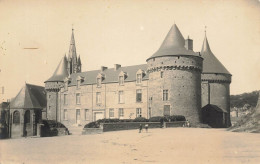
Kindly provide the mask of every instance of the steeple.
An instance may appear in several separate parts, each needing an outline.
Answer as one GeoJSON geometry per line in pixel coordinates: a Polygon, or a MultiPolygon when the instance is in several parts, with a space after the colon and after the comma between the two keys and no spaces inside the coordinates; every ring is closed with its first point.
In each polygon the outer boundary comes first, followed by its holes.
{"type": "Polygon", "coordinates": [[[191,50],[187,50],[184,46],[185,46],[185,40],[181,33],[176,24],[174,24],[171,28],[164,40],[160,47],[158,51],[151,56],[151,57],[146,60],[148,60],[152,58],[166,56],[184,55],[187,55],[200,56],[191,50]]]}
{"type": "Polygon", "coordinates": [[[74,30],[72,27],[72,31],[70,45],[68,57],[71,58],[75,57],[76,58],[77,58],[76,49],[74,35],[74,30]]]}
{"type": "Polygon", "coordinates": [[[79,72],[78,67],[79,67],[78,62],[76,48],[74,34],[74,30],[72,27],[72,31],[70,45],[68,57],[68,64],[69,74],[75,73],[79,72]]]}
{"type": "Polygon", "coordinates": [[[205,36],[203,44],[201,51],[201,54],[204,59],[203,64],[203,73],[217,73],[230,74],[229,72],[224,66],[215,56],[212,52],[209,45],[206,34],[206,32],[205,31],[205,36]]]}

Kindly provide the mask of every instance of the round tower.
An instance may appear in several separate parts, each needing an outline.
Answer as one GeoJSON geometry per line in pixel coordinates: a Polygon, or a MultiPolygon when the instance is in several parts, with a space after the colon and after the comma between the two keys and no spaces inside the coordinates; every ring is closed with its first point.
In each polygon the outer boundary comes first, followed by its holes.
{"type": "Polygon", "coordinates": [[[64,79],[69,76],[67,66],[67,60],[65,55],[60,62],[58,66],[52,76],[46,81],[45,82],[45,89],[47,92],[47,105],[46,109],[47,113],[46,115],[47,119],[52,120],[61,121],[57,118],[60,118],[59,101],[59,97],[60,89],[63,85],[64,83],[64,79]]]}
{"type": "MultiPolygon", "coordinates": [[[[189,121],[194,122],[201,122],[201,116],[200,112],[201,108],[201,80],[202,64],[203,58],[192,50],[192,45],[185,45],[185,41],[177,26],[174,24],[171,28],[161,46],[157,52],[147,59],[147,63],[148,67],[147,71],[149,75],[148,93],[150,102],[149,111],[151,117],[155,116],[172,115],[182,115],[186,117],[189,121]]],[[[192,44],[192,40],[188,38],[186,41],[186,44],[192,44]]]]}
{"type": "Polygon", "coordinates": [[[221,109],[223,114],[223,119],[222,117],[221,121],[223,125],[222,127],[228,127],[231,125],[230,118],[230,90],[231,76],[232,76],[229,72],[215,56],[210,49],[206,35],[205,36],[201,52],[202,57],[204,58],[203,65],[203,70],[201,80],[202,78],[202,107],[204,107],[209,104],[214,105],[221,109]]]}

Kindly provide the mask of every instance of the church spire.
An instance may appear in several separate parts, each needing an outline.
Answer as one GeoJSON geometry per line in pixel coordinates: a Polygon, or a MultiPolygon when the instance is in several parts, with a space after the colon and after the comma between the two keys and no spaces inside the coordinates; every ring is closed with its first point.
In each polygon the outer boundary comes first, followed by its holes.
{"type": "Polygon", "coordinates": [[[72,28],[72,32],[71,37],[70,45],[68,57],[69,64],[70,66],[69,65],[70,69],[69,67],[70,71],[70,74],[75,73],[79,72],[78,71],[78,62],[76,48],[74,34],[74,28],[72,28]]]}

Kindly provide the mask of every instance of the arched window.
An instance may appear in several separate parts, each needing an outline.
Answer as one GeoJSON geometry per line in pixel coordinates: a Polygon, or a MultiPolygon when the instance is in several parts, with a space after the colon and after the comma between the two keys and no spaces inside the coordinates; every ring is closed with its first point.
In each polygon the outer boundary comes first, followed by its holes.
{"type": "Polygon", "coordinates": [[[30,111],[28,109],[25,113],[24,118],[24,123],[27,124],[25,123],[30,123],[30,111]]]}
{"type": "Polygon", "coordinates": [[[19,111],[15,111],[13,114],[13,123],[15,124],[19,124],[20,122],[20,112],[19,111]]]}

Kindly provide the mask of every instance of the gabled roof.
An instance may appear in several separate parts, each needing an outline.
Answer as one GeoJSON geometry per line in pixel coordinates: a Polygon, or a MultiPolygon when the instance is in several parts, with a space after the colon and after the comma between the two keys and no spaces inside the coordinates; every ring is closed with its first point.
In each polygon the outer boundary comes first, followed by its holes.
{"type": "Polygon", "coordinates": [[[226,110],[221,108],[216,105],[210,104],[208,104],[201,109],[203,110],[208,110],[212,109],[218,111],[218,112],[222,112],[227,113],[227,111],[226,110]]]}
{"type": "Polygon", "coordinates": [[[184,55],[189,55],[198,56],[200,55],[191,50],[187,50],[184,46],[185,46],[185,40],[178,28],[176,24],[174,24],[171,28],[164,40],[159,49],[159,50],[146,60],[148,60],[152,58],[166,56],[184,55]]]}
{"type": "Polygon", "coordinates": [[[209,45],[206,35],[205,36],[201,52],[202,57],[204,58],[203,65],[203,73],[215,73],[230,74],[230,73],[224,66],[215,56],[212,52],[209,45]]]}
{"type": "Polygon", "coordinates": [[[25,84],[25,85],[20,91],[15,98],[11,100],[10,107],[12,109],[33,109],[31,108],[37,109],[35,108],[40,109],[45,108],[47,103],[46,98],[46,92],[44,88],[45,87],[29,84],[25,84]]]}
{"type": "MultiPolygon", "coordinates": [[[[147,64],[143,64],[141,65],[137,65],[131,66],[121,67],[116,70],[114,70],[114,68],[105,69],[102,73],[104,76],[104,81],[103,79],[102,83],[109,83],[118,82],[118,78],[121,71],[125,72],[126,74],[125,82],[131,81],[135,81],[136,79],[136,73],[137,73],[139,69],[146,71],[147,69],[147,64]]],[[[91,84],[96,84],[97,82],[97,77],[101,71],[102,70],[92,70],[94,71],[90,71],[78,73],[74,73],[70,75],[71,81],[70,86],[72,85],[76,85],[76,80],[78,76],[84,77],[84,81],[80,84],[84,85],[91,84]]],[[[148,78],[148,74],[146,74],[143,78],[143,80],[147,80],[148,78]]]]}
{"type": "Polygon", "coordinates": [[[63,82],[64,78],[69,76],[67,67],[67,63],[68,63],[65,55],[60,62],[58,66],[53,74],[51,78],[50,78],[46,81],[44,82],[59,82],[59,81],[63,82]]]}

